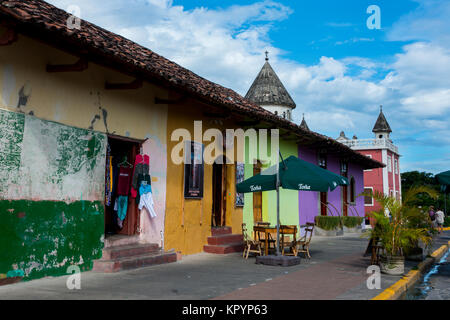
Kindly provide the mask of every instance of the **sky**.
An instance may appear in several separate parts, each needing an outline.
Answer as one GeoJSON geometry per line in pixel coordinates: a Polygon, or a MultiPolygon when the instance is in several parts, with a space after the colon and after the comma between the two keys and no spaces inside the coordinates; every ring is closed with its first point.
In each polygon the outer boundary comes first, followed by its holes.
{"type": "Polygon", "coordinates": [[[65,10],[78,5],[80,17],[128,38],[214,82],[234,90],[244,96],[264,63],[265,51],[269,52],[270,63],[298,106],[293,111],[294,122],[300,123],[303,113],[310,129],[334,138],[343,130],[348,138],[355,135],[360,139],[373,139],[372,129],[378,116],[380,104],[392,130],[391,139],[399,147],[401,172],[416,170],[437,173],[450,169],[450,0],[315,0],[119,0],[99,1],[85,0],[46,0],[65,10]],[[380,29],[369,29],[367,23],[374,12],[366,10],[372,5],[380,7],[380,29]]]}

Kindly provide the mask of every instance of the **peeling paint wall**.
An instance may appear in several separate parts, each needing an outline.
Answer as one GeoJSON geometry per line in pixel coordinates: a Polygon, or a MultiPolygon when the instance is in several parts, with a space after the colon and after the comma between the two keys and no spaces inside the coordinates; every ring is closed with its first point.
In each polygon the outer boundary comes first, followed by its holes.
{"type": "Polygon", "coordinates": [[[106,135],[38,119],[32,116],[0,110],[0,238],[0,273],[5,274],[9,271],[17,269],[22,270],[26,280],[48,275],[64,274],[69,265],[76,264],[85,269],[90,269],[93,260],[100,257],[103,246],[104,226],[103,208],[105,159],[106,153],[106,135]]]}
{"type": "Polygon", "coordinates": [[[12,200],[22,199],[35,200],[75,201],[80,200],[101,201],[104,193],[104,181],[106,139],[106,135],[90,131],[66,126],[48,121],[44,121],[28,115],[0,110],[0,157],[0,198],[12,200]]]}

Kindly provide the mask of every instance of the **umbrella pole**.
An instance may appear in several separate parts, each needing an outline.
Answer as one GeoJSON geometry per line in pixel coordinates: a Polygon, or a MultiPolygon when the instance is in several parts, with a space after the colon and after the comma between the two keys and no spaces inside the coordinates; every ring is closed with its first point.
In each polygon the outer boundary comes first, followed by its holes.
{"type": "MultiPolygon", "coordinates": [[[[447,215],[447,194],[448,193],[444,192],[444,215],[447,215]]],[[[445,191],[447,191],[446,189],[445,191]]]]}
{"type": "Polygon", "coordinates": [[[280,183],[279,178],[279,160],[280,156],[278,152],[278,156],[277,167],[278,165],[277,172],[276,186],[277,200],[277,233],[276,250],[276,254],[277,256],[280,255],[279,249],[280,239],[280,221],[279,217],[280,213],[279,211],[280,207],[279,190],[280,183]]]}

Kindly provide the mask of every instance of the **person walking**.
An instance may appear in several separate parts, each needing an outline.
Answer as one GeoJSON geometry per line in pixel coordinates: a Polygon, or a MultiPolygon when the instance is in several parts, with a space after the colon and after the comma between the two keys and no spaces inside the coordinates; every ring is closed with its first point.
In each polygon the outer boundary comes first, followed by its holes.
{"type": "Polygon", "coordinates": [[[431,224],[432,228],[436,228],[436,214],[434,210],[434,206],[430,206],[429,209],[428,214],[430,218],[431,222],[431,224]]]}
{"type": "Polygon", "coordinates": [[[437,228],[439,233],[443,232],[444,216],[444,212],[440,209],[438,209],[435,214],[436,216],[436,222],[437,228]]]}

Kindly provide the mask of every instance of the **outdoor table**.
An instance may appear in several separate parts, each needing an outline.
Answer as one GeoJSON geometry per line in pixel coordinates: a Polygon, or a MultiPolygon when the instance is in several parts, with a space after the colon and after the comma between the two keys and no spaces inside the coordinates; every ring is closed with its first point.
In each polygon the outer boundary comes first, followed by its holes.
{"type": "MultiPolygon", "coordinates": [[[[268,238],[270,233],[276,233],[277,231],[277,227],[275,226],[254,226],[253,228],[255,233],[258,233],[258,240],[260,240],[259,237],[259,232],[264,232],[265,234],[265,243],[264,254],[268,256],[268,238]]],[[[297,227],[295,226],[291,226],[281,225],[279,230],[281,238],[281,242],[280,243],[283,248],[284,246],[284,235],[287,234],[291,234],[293,235],[293,239],[294,243],[296,241],[297,227]]]]}

